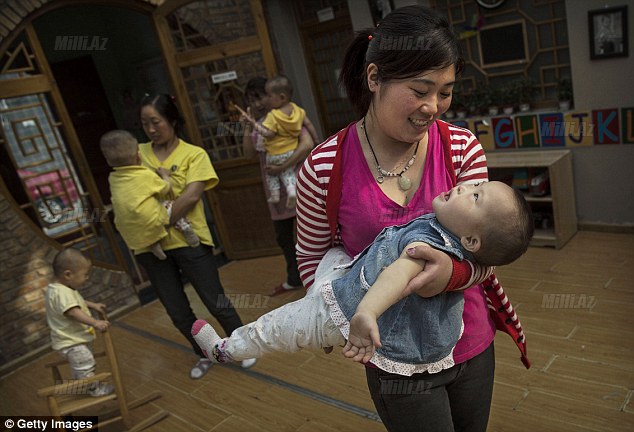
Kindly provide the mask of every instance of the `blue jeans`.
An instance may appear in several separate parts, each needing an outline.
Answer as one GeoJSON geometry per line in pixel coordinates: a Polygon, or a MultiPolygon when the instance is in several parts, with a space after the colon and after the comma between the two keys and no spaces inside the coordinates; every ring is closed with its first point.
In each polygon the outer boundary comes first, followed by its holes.
{"type": "Polygon", "coordinates": [[[166,251],[167,260],[160,260],[151,253],[144,253],[137,256],[137,260],[146,270],[152,285],[157,291],[160,300],[176,328],[187,338],[196,354],[200,357],[205,357],[198,345],[191,335],[191,328],[196,319],[191,307],[183,286],[181,273],[190,282],[208,311],[217,319],[227,335],[231,334],[235,329],[242,326],[242,321],[229,300],[225,295],[219,276],[218,271],[211,247],[202,244],[195,248],[187,247],[166,251]]]}
{"type": "Polygon", "coordinates": [[[387,373],[377,368],[366,368],[366,375],[369,389],[376,409],[386,428],[390,432],[486,432],[492,396],[495,364],[494,347],[492,343],[486,350],[474,358],[438,373],[432,374],[427,373],[415,374],[410,377],[387,373]]]}

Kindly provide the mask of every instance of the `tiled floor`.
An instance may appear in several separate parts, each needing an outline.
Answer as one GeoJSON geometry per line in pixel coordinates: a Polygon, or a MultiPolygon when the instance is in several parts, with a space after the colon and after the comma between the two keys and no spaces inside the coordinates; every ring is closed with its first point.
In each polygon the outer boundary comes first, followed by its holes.
{"type": "MultiPolygon", "coordinates": [[[[587,232],[579,232],[563,249],[533,248],[517,262],[496,272],[511,299],[526,330],[529,354],[533,367],[527,372],[519,361],[519,354],[509,337],[500,333],[496,338],[496,378],[489,431],[634,431],[634,410],[631,403],[634,386],[634,235],[587,232]]],[[[382,431],[366,388],[363,369],[338,355],[309,351],[289,355],[274,354],[260,360],[253,369],[246,371],[230,366],[215,367],[201,381],[190,380],[187,373],[196,360],[158,302],[153,302],[116,320],[112,331],[126,387],[132,398],[159,389],[163,398],[133,411],[134,419],[140,419],[161,408],[170,411],[171,416],[147,430],[156,431],[382,431]]],[[[272,298],[268,297],[269,289],[283,279],[284,264],[281,256],[230,262],[221,269],[222,280],[244,321],[255,319],[265,311],[301,297],[299,291],[272,298]]],[[[0,415],[46,415],[46,402],[35,395],[36,390],[51,383],[50,373],[42,365],[57,358],[55,353],[49,353],[0,380],[0,415]]],[[[201,304],[194,300],[193,305],[199,317],[209,317],[201,304]]],[[[121,430],[121,426],[113,426],[103,432],[121,430]]]]}

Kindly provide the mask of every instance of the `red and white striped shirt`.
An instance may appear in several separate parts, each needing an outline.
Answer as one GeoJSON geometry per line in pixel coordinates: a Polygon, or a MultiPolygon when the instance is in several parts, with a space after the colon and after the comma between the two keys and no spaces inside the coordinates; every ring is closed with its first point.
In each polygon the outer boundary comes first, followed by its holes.
{"type": "MultiPolygon", "coordinates": [[[[315,272],[320,261],[333,244],[332,219],[336,219],[336,211],[332,214],[332,203],[327,207],[328,189],[332,190],[331,175],[334,183],[341,184],[341,177],[338,172],[338,166],[333,170],[337,156],[340,142],[347,132],[347,128],[328,139],[314,149],[306,160],[297,177],[298,198],[297,203],[297,260],[301,278],[306,289],[310,289],[314,282],[315,272]]],[[[482,282],[487,296],[488,305],[497,328],[511,335],[522,354],[522,362],[529,367],[523,330],[515,313],[496,277],[492,273],[493,269],[474,265],[465,260],[454,265],[454,283],[457,273],[462,273],[459,283],[453,285],[451,289],[464,289],[482,282]]],[[[484,151],[471,131],[437,120],[445,150],[445,163],[451,167],[457,183],[486,181],[488,176],[484,151]]],[[[334,236],[334,244],[341,244],[341,239],[338,231],[334,236]]]]}

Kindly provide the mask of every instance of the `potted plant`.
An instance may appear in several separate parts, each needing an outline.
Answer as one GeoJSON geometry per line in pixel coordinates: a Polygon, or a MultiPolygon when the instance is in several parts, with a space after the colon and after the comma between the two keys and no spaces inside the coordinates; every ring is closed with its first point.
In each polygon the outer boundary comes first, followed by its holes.
{"type": "Polygon", "coordinates": [[[524,77],[519,79],[515,82],[516,86],[516,93],[520,112],[526,112],[530,110],[530,104],[536,91],[533,79],[529,77],[524,77]]]}
{"type": "Polygon", "coordinates": [[[570,109],[572,97],[572,84],[570,78],[561,78],[558,83],[558,91],[559,109],[562,111],[566,111],[570,109]]]}
{"type": "Polygon", "coordinates": [[[480,88],[480,94],[479,96],[480,100],[481,112],[486,115],[487,114],[490,116],[494,116],[498,115],[501,102],[501,93],[498,88],[490,85],[487,85],[480,88]]]}
{"type": "Polygon", "coordinates": [[[517,86],[511,82],[504,85],[499,89],[500,93],[499,100],[504,114],[509,115],[514,112],[514,104],[517,98],[517,86]]]}
{"type": "Polygon", "coordinates": [[[451,108],[455,111],[457,118],[465,118],[467,112],[465,95],[459,90],[454,89],[452,96],[452,101],[451,108]]]}
{"type": "Polygon", "coordinates": [[[490,106],[492,102],[489,87],[485,84],[478,82],[474,88],[472,92],[472,104],[474,107],[473,113],[479,115],[486,114],[486,109],[490,106]]]}

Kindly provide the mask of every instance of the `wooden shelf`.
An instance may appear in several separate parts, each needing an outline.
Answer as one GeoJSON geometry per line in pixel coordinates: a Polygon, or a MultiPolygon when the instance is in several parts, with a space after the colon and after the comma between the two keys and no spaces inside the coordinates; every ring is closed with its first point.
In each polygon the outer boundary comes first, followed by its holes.
{"type": "Polygon", "coordinates": [[[542,197],[533,196],[529,194],[524,194],[524,196],[527,202],[540,202],[549,203],[553,201],[552,197],[551,195],[541,196],[542,197]]]}
{"type": "Polygon", "coordinates": [[[560,249],[577,231],[577,223],[575,199],[572,165],[572,153],[568,150],[534,151],[519,151],[508,152],[490,152],[486,156],[491,178],[496,169],[544,168],[548,170],[550,187],[550,194],[545,196],[533,196],[529,194],[525,194],[526,199],[534,210],[539,209],[540,214],[546,210],[551,216],[551,227],[545,228],[536,226],[535,232],[531,245],[538,246],[550,246],[560,249]]]}

